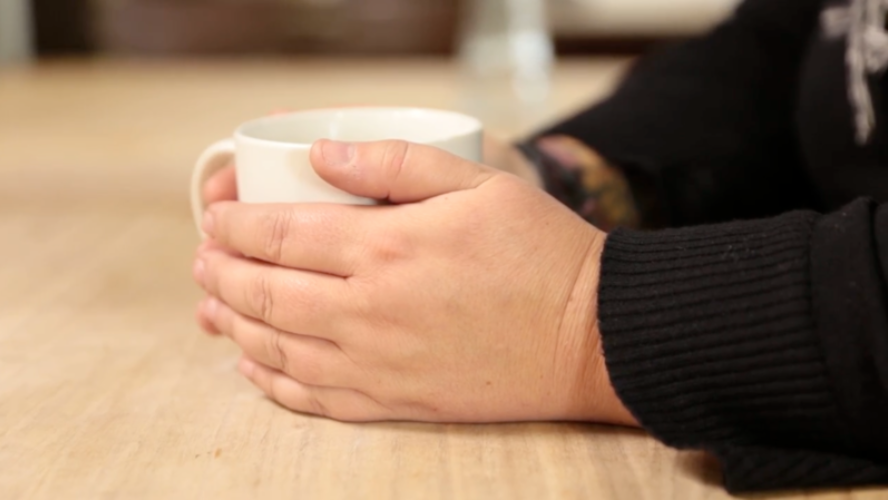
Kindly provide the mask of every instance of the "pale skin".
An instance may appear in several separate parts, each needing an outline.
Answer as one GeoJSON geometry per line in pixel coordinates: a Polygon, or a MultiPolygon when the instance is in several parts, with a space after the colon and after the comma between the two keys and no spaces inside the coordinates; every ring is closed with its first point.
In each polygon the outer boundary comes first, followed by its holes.
{"type": "MultiPolygon", "coordinates": [[[[601,349],[596,310],[599,263],[606,236],[530,183],[520,162],[498,169],[460,159],[436,149],[399,141],[350,144],[319,140],[311,150],[312,166],[325,181],[353,194],[390,202],[383,206],[237,204],[233,170],[222,171],[204,187],[209,207],[202,227],[210,237],[197,252],[194,277],[209,295],[198,307],[198,321],[206,330],[227,336],[244,351],[239,370],[272,399],[292,410],[347,421],[401,420],[435,422],[574,421],[637,425],[611,387],[601,349]]],[[[502,164],[522,160],[505,149],[502,164]]],[[[487,148],[487,163],[496,163],[487,148]]]]}

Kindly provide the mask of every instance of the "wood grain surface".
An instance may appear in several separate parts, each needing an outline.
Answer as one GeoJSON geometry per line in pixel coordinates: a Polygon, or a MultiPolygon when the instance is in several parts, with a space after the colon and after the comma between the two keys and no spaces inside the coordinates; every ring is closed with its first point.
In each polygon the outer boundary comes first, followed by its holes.
{"type": "MultiPolygon", "coordinates": [[[[303,108],[347,103],[453,106],[456,71],[441,61],[366,61],[152,62],[70,61],[0,72],[0,499],[222,499],[265,498],[324,499],[725,499],[716,466],[702,454],[673,452],[640,432],[591,425],[545,424],[471,426],[400,424],[349,425],[290,413],[266,400],[234,371],[237,352],[229,343],[201,336],[191,317],[199,292],[190,280],[191,259],[197,239],[187,208],[186,187],[193,159],[206,144],[228,134],[238,122],[280,107],[303,108]]],[[[552,117],[606,95],[626,65],[624,60],[581,60],[562,63],[557,70],[552,117]]],[[[779,498],[888,499],[887,490],[786,495],[779,498]]]]}

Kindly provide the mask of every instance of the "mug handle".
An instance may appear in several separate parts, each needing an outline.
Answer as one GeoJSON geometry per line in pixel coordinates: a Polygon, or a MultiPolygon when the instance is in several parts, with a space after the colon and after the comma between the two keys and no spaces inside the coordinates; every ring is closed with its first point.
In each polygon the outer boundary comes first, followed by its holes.
{"type": "Polygon", "coordinates": [[[207,207],[206,202],[203,197],[203,187],[207,180],[221,170],[231,164],[235,156],[235,144],[233,140],[227,139],[213,144],[204,151],[197,162],[192,176],[191,187],[191,202],[194,220],[201,238],[206,240],[206,236],[201,229],[203,215],[207,207]]]}

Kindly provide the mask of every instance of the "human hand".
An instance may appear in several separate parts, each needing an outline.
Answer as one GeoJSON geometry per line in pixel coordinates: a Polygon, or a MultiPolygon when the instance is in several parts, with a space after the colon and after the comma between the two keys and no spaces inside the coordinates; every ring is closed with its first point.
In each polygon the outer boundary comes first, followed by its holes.
{"type": "Polygon", "coordinates": [[[320,140],[311,150],[313,168],[329,183],[353,194],[392,202],[385,206],[214,204],[207,212],[203,230],[212,238],[199,249],[194,276],[211,297],[199,307],[203,324],[228,336],[245,351],[240,370],[272,399],[293,410],[349,421],[394,420],[469,422],[544,420],[576,420],[633,424],[633,420],[614,393],[607,376],[597,331],[596,300],[600,256],[605,236],[538,189],[520,179],[428,147],[394,141],[350,145],[320,140]]]}
{"type": "MultiPolygon", "coordinates": [[[[234,164],[217,172],[216,174],[209,178],[203,188],[203,200],[205,200],[208,206],[217,203],[225,201],[233,201],[237,200],[237,188],[234,164]]],[[[196,313],[196,319],[204,331],[212,335],[216,335],[220,333],[199,309],[196,313]]]]}
{"type": "MultiPolygon", "coordinates": [[[[536,170],[520,151],[505,140],[493,135],[485,134],[483,140],[483,154],[486,164],[502,171],[511,173],[537,186],[542,186],[542,180],[536,170]]],[[[233,164],[213,175],[203,187],[203,198],[208,205],[224,201],[237,201],[237,190],[235,168],[233,164]]],[[[198,312],[196,317],[198,322],[205,331],[214,335],[219,333],[212,324],[208,322],[206,317],[198,312]]],[[[278,114],[288,112],[280,109],[272,114],[278,114]]]]}
{"type": "MultiPolygon", "coordinates": [[[[527,181],[536,186],[542,186],[542,179],[532,164],[524,156],[520,151],[505,140],[495,135],[485,134],[483,140],[483,149],[484,163],[499,170],[513,174],[527,181]]],[[[204,186],[204,199],[209,204],[221,201],[232,201],[237,199],[237,191],[234,164],[214,174],[204,186]]]]}

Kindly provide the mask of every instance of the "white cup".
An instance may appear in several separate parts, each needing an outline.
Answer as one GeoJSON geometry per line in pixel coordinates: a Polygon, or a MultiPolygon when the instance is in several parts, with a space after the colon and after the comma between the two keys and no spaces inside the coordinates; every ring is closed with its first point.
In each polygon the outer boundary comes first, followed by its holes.
{"type": "Polygon", "coordinates": [[[309,203],[374,204],[378,201],[357,197],[332,186],[320,178],[311,166],[309,155],[312,144],[319,139],[328,139],[358,142],[397,139],[433,146],[472,161],[482,161],[482,125],[477,119],[453,112],[433,109],[360,107],[303,111],[268,117],[248,122],[237,128],[232,139],[223,140],[209,147],[199,158],[192,178],[191,199],[194,217],[199,229],[206,206],[202,193],[203,185],[212,175],[233,162],[235,166],[239,201],[249,203],[309,203]]]}

